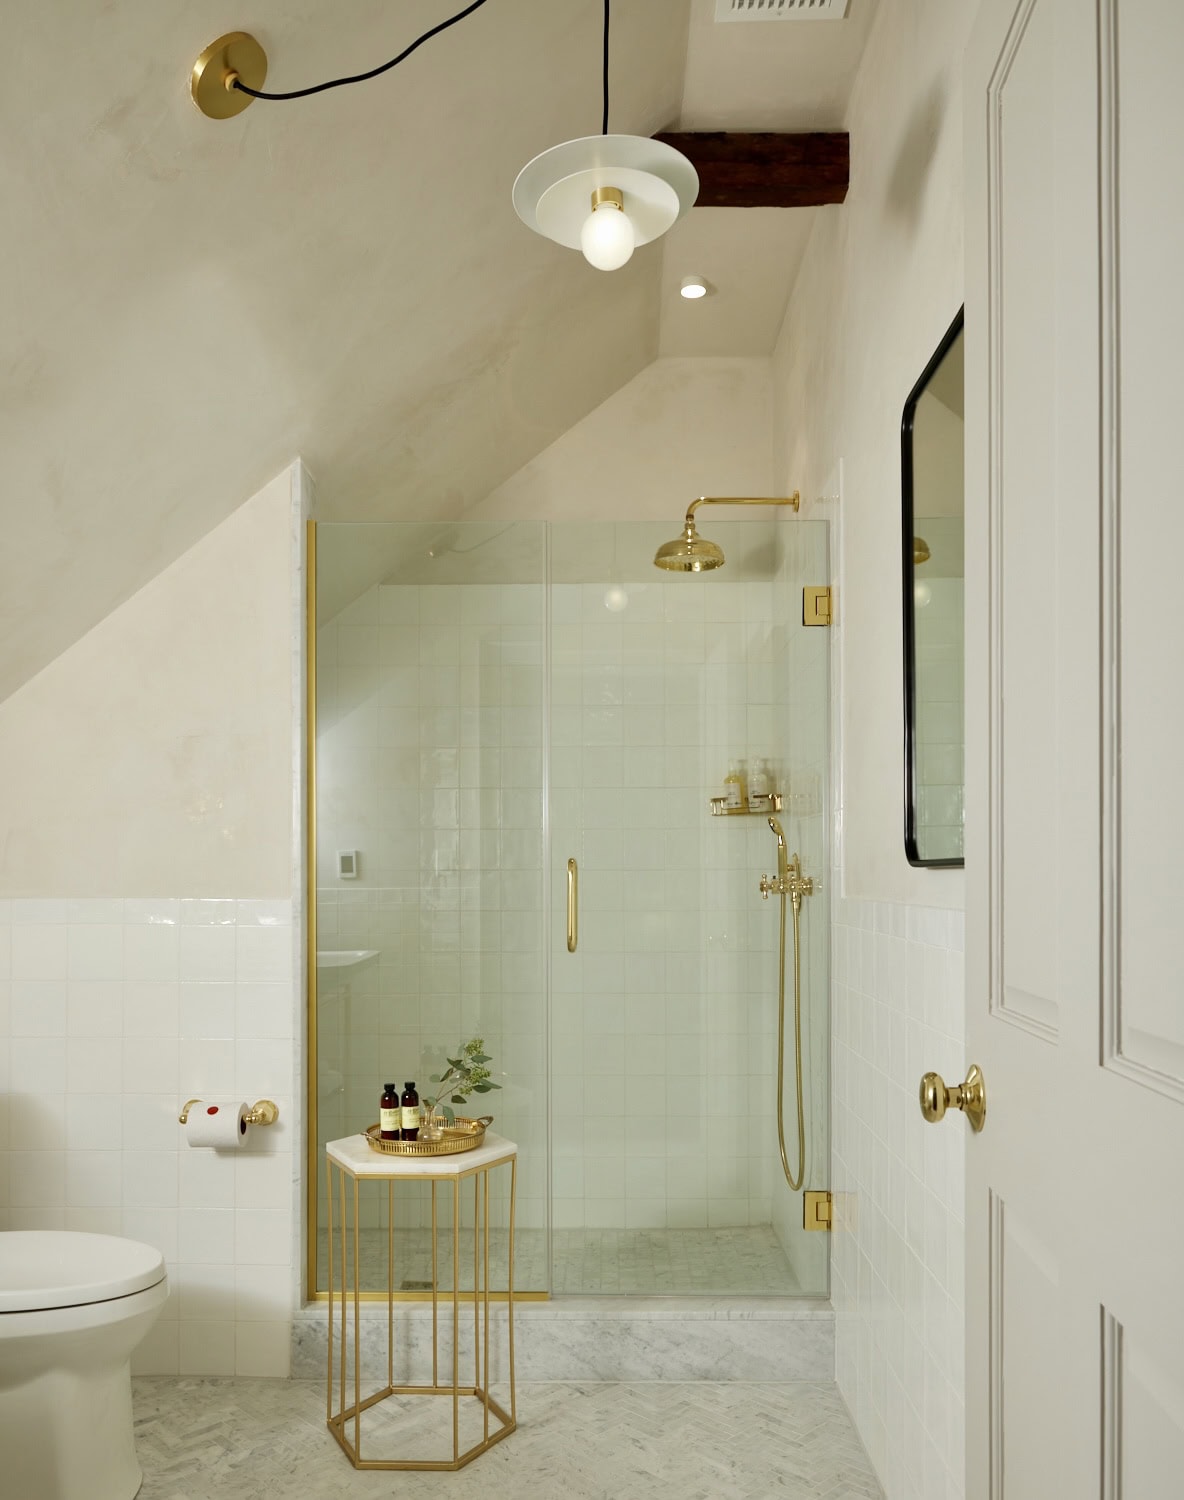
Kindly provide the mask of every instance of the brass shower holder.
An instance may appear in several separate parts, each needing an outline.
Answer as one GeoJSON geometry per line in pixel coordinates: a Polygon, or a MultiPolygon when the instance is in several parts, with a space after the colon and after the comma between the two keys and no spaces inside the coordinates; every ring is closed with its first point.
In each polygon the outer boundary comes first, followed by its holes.
{"type": "MultiPolygon", "coordinates": [[[[269,1126],[277,1121],[279,1113],[278,1106],[271,1100],[263,1099],[257,1101],[244,1117],[244,1123],[253,1126],[269,1126]]],[[[178,1118],[181,1125],[186,1125],[191,1107],[204,1101],[193,1097],[186,1102],[178,1118]]]]}
{"type": "Polygon", "coordinates": [[[746,806],[739,808],[729,807],[725,796],[712,797],[710,801],[711,815],[718,816],[737,817],[741,816],[760,817],[783,811],[783,794],[779,792],[771,793],[765,805],[757,808],[746,806]]]}

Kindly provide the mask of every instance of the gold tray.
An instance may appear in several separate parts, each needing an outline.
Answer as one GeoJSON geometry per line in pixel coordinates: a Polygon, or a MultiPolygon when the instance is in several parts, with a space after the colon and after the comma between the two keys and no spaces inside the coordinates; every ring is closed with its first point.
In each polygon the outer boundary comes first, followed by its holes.
{"type": "Polygon", "coordinates": [[[482,1144],[487,1126],[492,1123],[493,1117],[487,1116],[475,1119],[457,1116],[453,1124],[445,1126],[442,1138],[436,1142],[383,1140],[380,1135],[380,1125],[374,1122],[363,1133],[372,1149],[382,1154],[407,1157],[432,1157],[456,1154],[473,1150],[482,1144]]]}

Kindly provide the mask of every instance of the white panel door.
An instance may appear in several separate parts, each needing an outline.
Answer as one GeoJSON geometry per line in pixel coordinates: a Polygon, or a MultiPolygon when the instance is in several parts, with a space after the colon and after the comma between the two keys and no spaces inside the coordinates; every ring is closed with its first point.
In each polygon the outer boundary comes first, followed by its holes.
{"type": "MultiPolygon", "coordinates": [[[[983,0],[966,64],[967,1058],[983,1067],[988,1106],[985,1130],[967,1141],[967,1500],[1184,1497],[1184,774],[1184,506],[1179,487],[1184,343],[1184,6],[1164,0],[983,0]]],[[[935,1129],[966,1128],[952,1113],[935,1129]]]]}

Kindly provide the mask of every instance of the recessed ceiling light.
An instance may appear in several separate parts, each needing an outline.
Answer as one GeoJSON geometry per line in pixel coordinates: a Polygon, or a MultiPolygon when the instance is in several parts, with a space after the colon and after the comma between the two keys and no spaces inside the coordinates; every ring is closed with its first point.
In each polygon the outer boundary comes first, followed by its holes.
{"type": "Polygon", "coordinates": [[[681,296],[689,300],[699,299],[707,295],[708,286],[702,277],[691,275],[683,278],[680,285],[681,296]]]}

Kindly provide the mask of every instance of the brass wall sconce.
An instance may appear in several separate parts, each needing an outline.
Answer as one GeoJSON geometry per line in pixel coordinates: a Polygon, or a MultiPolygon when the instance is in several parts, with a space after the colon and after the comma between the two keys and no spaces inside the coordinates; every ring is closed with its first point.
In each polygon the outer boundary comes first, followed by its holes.
{"type": "MultiPolygon", "coordinates": [[[[688,158],[669,143],[647,137],[609,134],[609,35],[611,0],[604,0],[603,47],[603,109],[601,133],[564,142],[535,156],[519,173],[513,188],[514,209],[529,228],[566,247],[580,248],[589,264],[602,270],[616,270],[629,260],[635,248],[659,237],[692,208],[699,191],[698,173],[688,158]]],[[[263,92],[267,71],[267,56],[257,40],[246,32],[225,33],[202,52],[191,70],[190,91],[196,106],[209,118],[224,119],[240,114],[255,99],[287,101],[368,80],[392,69],[427,41],[477,11],[487,0],[473,0],[463,9],[425,32],[394,58],[366,72],[287,92],[263,92]]]]}

